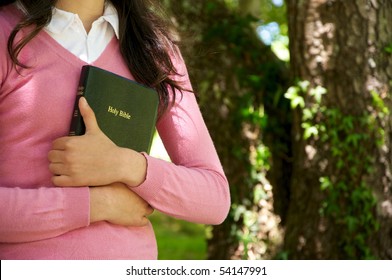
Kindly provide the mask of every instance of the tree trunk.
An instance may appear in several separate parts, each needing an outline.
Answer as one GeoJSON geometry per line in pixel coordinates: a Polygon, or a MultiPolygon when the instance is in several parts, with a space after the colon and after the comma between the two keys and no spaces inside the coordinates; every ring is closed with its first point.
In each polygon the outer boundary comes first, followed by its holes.
{"type": "Polygon", "coordinates": [[[305,259],[392,258],[392,231],[391,118],[389,114],[391,106],[392,54],[392,0],[358,0],[354,1],[332,0],[287,0],[293,91],[305,102],[292,103],[295,108],[293,134],[294,165],[291,186],[291,199],[288,212],[285,241],[285,248],[290,258],[305,259]],[[296,84],[295,80],[309,82],[296,84]]]}
{"type": "MultiPolygon", "coordinates": [[[[252,24],[256,22],[253,18],[247,16],[247,7],[252,6],[260,0],[247,1],[241,11],[229,9],[226,2],[222,0],[208,1],[182,1],[168,1],[167,5],[178,23],[182,45],[182,49],[203,115],[212,137],[230,185],[231,192],[232,208],[226,220],[222,225],[213,226],[208,244],[208,259],[252,259],[271,258],[282,243],[281,230],[279,226],[279,218],[273,211],[275,194],[266,176],[268,157],[261,133],[261,124],[267,119],[258,113],[262,110],[266,112],[274,111],[280,113],[279,117],[272,116],[268,119],[276,119],[276,124],[280,122],[283,115],[277,106],[286,106],[288,101],[276,96],[283,96],[288,77],[287,68],[273,53],[270,48],[264,46],[258,38],[252,24]],[[267,102],[268,106],[262,107],[267,102]]],[[[282,165],[282,158],[275,157],[276,164],[282,165]]],[[[288,135],[278,124],[281,134],[288,135]]],[[[287,114],[283,118],[287,122],[287,114]]]]}

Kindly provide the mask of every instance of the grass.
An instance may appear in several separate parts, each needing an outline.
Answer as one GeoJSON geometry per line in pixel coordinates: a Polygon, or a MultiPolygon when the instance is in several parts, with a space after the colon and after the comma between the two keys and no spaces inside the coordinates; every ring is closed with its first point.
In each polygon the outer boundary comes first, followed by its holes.
{"type": "Polygon", "coordinates": [[[203,225],[195,224],[169,217],[156,211],[149,217],[154,227],[158,245],[158,260],[201,260],[206,259],[206,250],[207,248],[205,234],[205,226],[203,225]]]}

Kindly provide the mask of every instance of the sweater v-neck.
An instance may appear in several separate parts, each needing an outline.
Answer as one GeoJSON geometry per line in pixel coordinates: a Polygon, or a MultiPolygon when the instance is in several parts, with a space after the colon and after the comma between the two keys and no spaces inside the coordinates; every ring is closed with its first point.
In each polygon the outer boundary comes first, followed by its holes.
{"type": "Polygon", "coordinates": [[[115,51],[118,51],[118,41],[115,35],[113,37],[105,48],[103,52],[99,55],[97,59],[89,63],[81,59],[72,53],[61,45],[44,30],[43,30],[37,35],[37,39],[38,39],[49,48],[56,53],[57,56],[66,62],[76,66],[87,65],[99,65],[101,62],[106,60],[112,56],[115,51]]]}

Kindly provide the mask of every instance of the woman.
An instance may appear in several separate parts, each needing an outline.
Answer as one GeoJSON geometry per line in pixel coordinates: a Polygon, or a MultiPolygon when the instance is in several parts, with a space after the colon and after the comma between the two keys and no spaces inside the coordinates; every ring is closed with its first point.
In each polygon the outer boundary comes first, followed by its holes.
{"type": "Polygon", "coordinates": [[[0,259],[157,259],[157,249],[153,230],[147,218],[153,208],[171,216],[197,223],[219,224],[226,218],[230,203],[228,184],[193,94],[184,63],[166,28],[155,14],[157,7],[145,0],[83,0],[33,1],[19,0],[0,7],[0,244],[0,259]],[[160,97],[160,113],[157,129],[173,163],[154,158],[146,154],[118,147],[103,134],[96,122],[94,113],[82,97],[79,106],[86,125],[86,135],[67,137],[81,66],[91,64],[157,89],[160,97]]]}

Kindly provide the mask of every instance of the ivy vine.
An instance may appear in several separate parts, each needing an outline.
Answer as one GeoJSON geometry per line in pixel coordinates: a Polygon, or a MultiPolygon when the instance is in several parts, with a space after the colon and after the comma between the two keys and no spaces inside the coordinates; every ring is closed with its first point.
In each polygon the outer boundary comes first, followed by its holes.
{"type": "Polygon", "coordinates": [[[390,113],[383,100],[375,91],[371,92],[373,102],[371,113],[365,111],[360,117],[344,113],[339,108],[326,106],[321,100],[328,90],[320,86],[311,88],[309,81],[301,81],[291,87],[284,96],[290,100],[292,109],[301,109],[302,117],[303,139],[308,140],[320,141],[322,145],[332,156],[330,171],[319,178],[321,191],[326,195],[319,210],[320,215],[327,218],[338,226],[341,232],[340,245],[348,259],[370,259],[374,258],[368,244],[373,235],[380,228],[375,215],[376,199],[370,187],[366,182],[366,177],[373,172],[374,159],[367,149],[375,141],[376,145],[380,146],[384,144],[384,130],[378,124],[378,119],[383,119],[390,113]]]}

